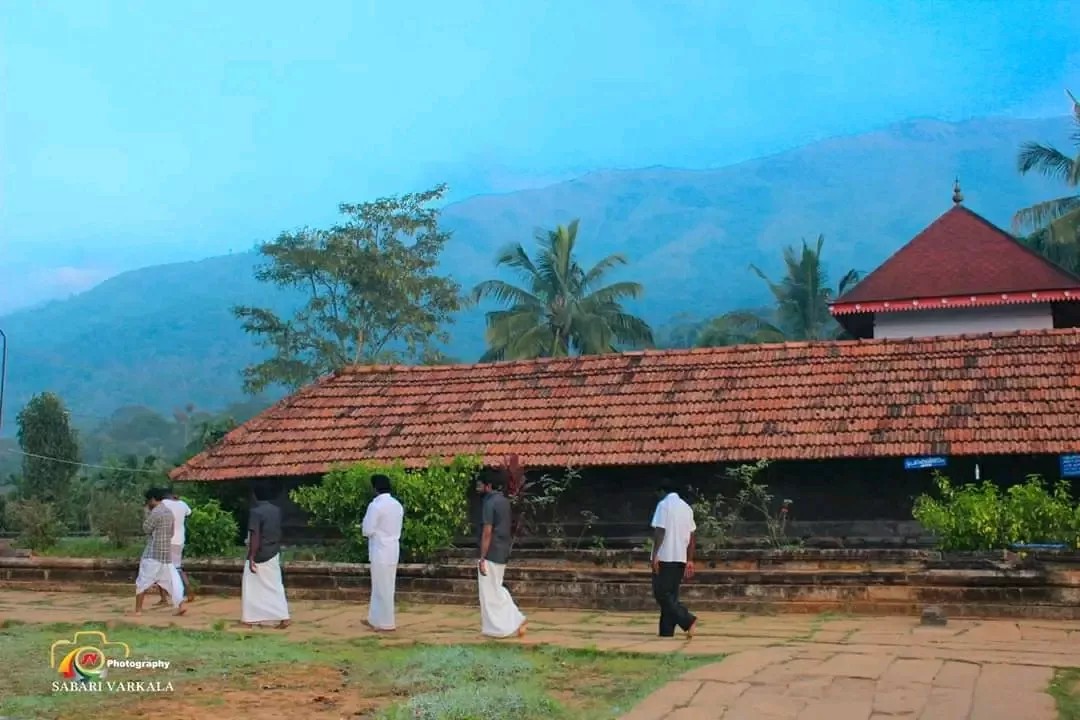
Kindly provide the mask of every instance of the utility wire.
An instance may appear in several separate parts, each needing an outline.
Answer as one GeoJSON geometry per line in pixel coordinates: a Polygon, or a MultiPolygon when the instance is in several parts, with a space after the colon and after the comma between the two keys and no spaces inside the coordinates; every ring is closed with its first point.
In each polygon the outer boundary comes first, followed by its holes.
{"type": "Polygon", "coordinates": [[[30,453],[15,449],[7,449],[6,452],[17,455],[82,467],[95,469],[108,470],[132,472],[159,475],[165,474],[166,471],[149,470],[140,468],[135,468],[124,466],[110,466],[91,464],[46,456],[30,453]]]}

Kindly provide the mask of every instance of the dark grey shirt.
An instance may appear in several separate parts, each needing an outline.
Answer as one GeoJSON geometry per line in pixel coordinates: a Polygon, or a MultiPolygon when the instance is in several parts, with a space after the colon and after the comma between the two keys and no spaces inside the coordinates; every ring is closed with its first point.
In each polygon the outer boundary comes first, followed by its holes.
{"type": "Polygon", "coordinates": [[[250,511],[248,524],[249,540],[250,542],[250,533],[255,532],[259,535],[259,546],[254,557],[256,563],[267,562],[279,553],[281,540],[281,512],[278,507],[266,501],[257,501],[250,511]]]}
{"type": "Polygon", "coordinates": [[[492,537],[486,559],[491,562],[499,564],[506,564],[510,555],[512,530],[511,525],[511,508],[510,501],[500,492],[492,492],[485,497],[482,508],[481,529],[481,542],[484,526],[492,525],[492,537]]]}

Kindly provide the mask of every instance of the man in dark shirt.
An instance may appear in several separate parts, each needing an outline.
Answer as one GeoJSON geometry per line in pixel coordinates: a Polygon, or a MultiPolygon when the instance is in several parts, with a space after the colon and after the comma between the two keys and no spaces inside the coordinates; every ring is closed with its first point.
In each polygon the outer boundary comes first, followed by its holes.
{"type": "Polygon", "coordinates": [[[280,563],[281,523],[281,510],[270,502],[274,492],[268,484],[259,482],[254,489],[255,502],[250,511],[248,525],[248,553],[244,568],[242,591],[242,624],[248,627],[258,623],[275,622],[280,630],[289,626],[289,610],[282,579],[280,563]]]}
{"type": "Polygon", "coordinates": [[[510,502],[502,492],[504,481],[503,472],[490,468],[484,471],[477,481],[477,491],[483,495],[483,503],[479,543],[478,580],[483,635],[498,638],[525,635],[526,619],[517,607],[508,591],[502,583],[512,544],[510,502]]]}

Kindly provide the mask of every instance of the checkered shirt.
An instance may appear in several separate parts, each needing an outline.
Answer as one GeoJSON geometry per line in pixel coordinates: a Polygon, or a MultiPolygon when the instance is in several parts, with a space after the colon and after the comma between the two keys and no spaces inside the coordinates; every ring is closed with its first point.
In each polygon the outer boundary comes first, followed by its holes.
{"type": "Polygon", "coordinates": [[[142,557],[165,563],[171,562],[170,547],[174,529],[174,516],[163,503],[159,503],[154,509],[147,514],[144,520],[143,529],[147,536],[147,543],[142,557]]]}

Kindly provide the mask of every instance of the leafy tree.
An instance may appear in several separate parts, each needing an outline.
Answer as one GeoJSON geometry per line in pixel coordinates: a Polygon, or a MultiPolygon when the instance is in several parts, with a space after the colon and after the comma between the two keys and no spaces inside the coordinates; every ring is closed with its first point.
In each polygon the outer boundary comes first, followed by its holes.
{"type": "Polygon", "coordinates": [[[775,302],[775,320],[770,320],[759,313],[743,310],[733,311],[711,321],[699,334],[698,345],[702,347],[752,343],[781,342],[787,340],[825,340],[841,337],[842,331],[829,312],[828,304],[831,300],[844,294],[860,280],[860,273],[851,269],[843,276],[835,290],[830,287],[827,273],[821,259],[824,237],[820,235],[815,246],[802,242],[801,251],[792,245],[784,249],[785,274],[779,282],[773,282],[759,267],[751,266],[751,270],[767,283],[775,302]]]}
{"type": "Polygon", "coordinates": [[[1017,158],[1019,173],[1024,174],[1034,171],[1047,177],[1061,181],[1074,193],[1018,210],[1013,219],[1014,229],[1033,231],[1025,241],[1028,245],[1053,261],[1074,272],[1080,272],[1080,195],[1074,192],[1080,182],[1080,102],[1072,94],[1067,92],[1073,104],[1073,131],[1071,137],[1075,144],[1076,155],[1071,157],[1051,146],[1033,142],[1023,143],[1017,158]]]}
{"type": "Polygon", "coordinates": [[[586,271],[575,258],[579,220],[574,220],[568,225],[537,235],[538,254],[532,259],[520,243],[506,246],[497,257],[496,267],[506,267],[516,272],[522,280],[522,287],[500,280],[490,280],[477,284],[471,295],[475,302],[490,298],[508,308],[487,313],[487,350],[481,361],[525,359],[611,352],[623,347],[652,346],[653,332],[645,321],[625,311],[621,301],[642,297],[643,285],[626,281],[603,284],[611,271],[628,263],[622,254],[608,255],[586,271]]]}
{"type": "Polygon", "coordinates": [[[428,206],[444,197],[446,185],[440,185],[425,192],[384,198],[356,205],[343,204],[338,208],[346,221],[328,230],[307,229],[283,233],[274,241],[263,244],[259,251],[269,262],[255,273],[259,281],[302,291],[308,300],[291,319],[282,319],[270,309],[241,306],[232,309],[247,332],[257,337],[259,344],[273,351],[273,356],[244,370],[244,389],[253,394],[274,385],[295,390],[322,375],[351,364],[370,362],[401,362],[425,359],[434,344],[448,340],[443,327],[460,307],[460,286],[450,278],[436,274],[438,258],[450,235],[438,228],[439,211],[428,206]]]}
{"type": "Polygon", "coordinates": [[[34,396],[17,415],[17,439],[23,455],[19,492],[23,499],[38,500],[49,503],[62,503],[68,498],[73,480],[78,473],[80,458],[76,434],[69,424],[69,416],[61,399],[53,393],[47,392],[34,396]]]}

